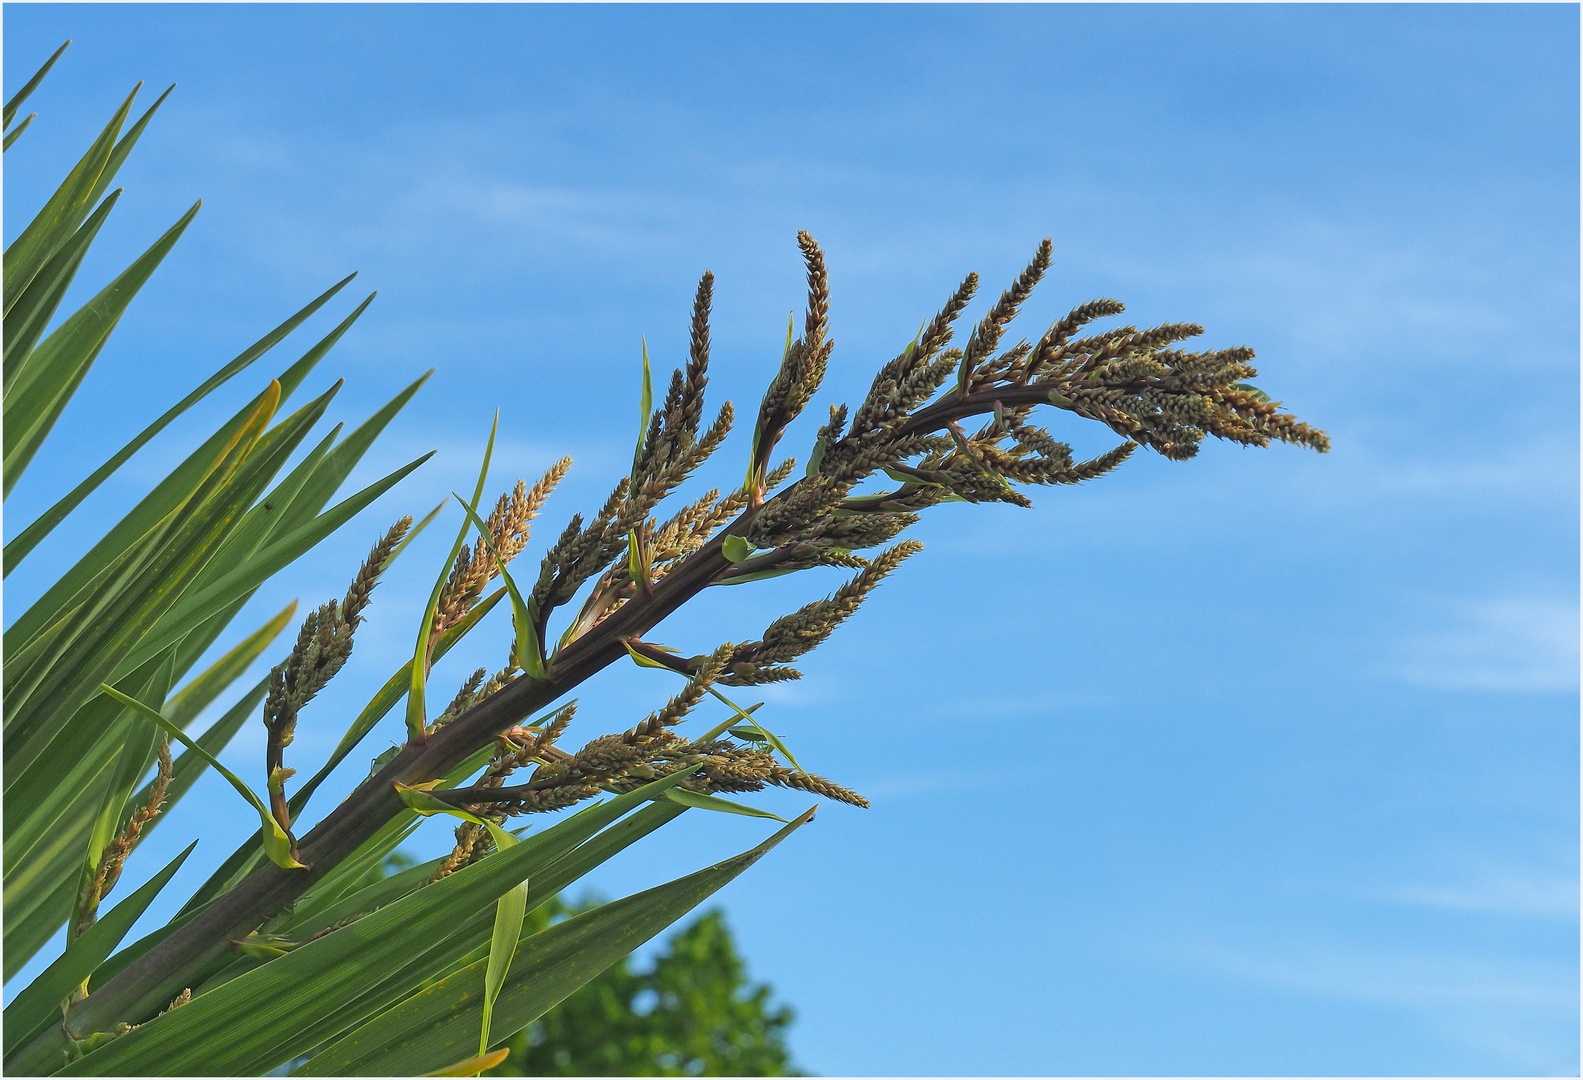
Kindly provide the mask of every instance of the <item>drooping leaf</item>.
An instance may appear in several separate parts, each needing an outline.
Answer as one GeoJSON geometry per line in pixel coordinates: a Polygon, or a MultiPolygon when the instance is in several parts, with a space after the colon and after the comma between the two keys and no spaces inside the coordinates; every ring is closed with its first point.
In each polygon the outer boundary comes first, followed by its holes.
{"type": "MultiPolygon", "coordinates": [[[[164,812],[143,826],[144,838],[167,817],[169,812],[182,798],[208,767],[209,758],[218,756],[258,707],[266,694],[268,675],[261,679],[196,740],[206,754],[182,754],[173,761],[172,777],[167,789],[164,812]]],[[[132,806],[146,804],[150,790],[146,785],[131,801],[132,806]]]]}
{"type": "MultiPolygon", "coordinates": [[[[84,851],[79,887],[78,907],[73,911],[73,925],[79,925],[84,913],[81,906],[88,898],[83,893],[94,878],[105,848],[114,839],[123,820],[135,809],[128,806],[130,798],[155,758],[160,740],[159,730],[141,721],[136,712],[132,711],[125,714],[107,735],[119,745],[117,766],[112,781],[104,790],[98,813],[90,829],[84,851]]],[[[167,655],[162,662],[154,665],[148,682],[136,691],[137,699],[164,702],[173,678],[173,659],[167,655]]]]}
{"type": "Polygon", "coordinates": [[[304,865],[294,858],[291,841],[264,803],[245,783],[175,725],[154,709],[106,684],[101,684],[101,691],[132,708],[186,746],[190,752],[197,754],[226,779],[241,796],[250,803],[259,814],[264,831],[263,840],[264,849],[271,860],[284,869],[304,869],[304,865]]]}
{"type": "MultiPolygon", "coordinates": [[[[208,669],[165,703],[162,713],[184,729],[245,670],[290,620],[296,608],[296,601],[218,660],[208,669]]],[[[268,681],[266,674],[199,737],[197,743],[211,756],[217,758],[266,695],[268,681]]],[[[205,756],[184,753],[174,760],[171,779],[166,791],[165,812],[143,825],[145,838],[162,821],[208,767],[205,756]]],[[[130,805],[145,805],[149,796],[149,785],[131,799],[130,805]]]]}

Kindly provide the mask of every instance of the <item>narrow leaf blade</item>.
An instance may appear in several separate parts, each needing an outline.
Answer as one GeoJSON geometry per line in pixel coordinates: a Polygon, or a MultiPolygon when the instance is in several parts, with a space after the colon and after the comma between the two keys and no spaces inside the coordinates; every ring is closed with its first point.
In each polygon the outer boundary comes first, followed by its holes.
{"type": "MultiPolygon", "coordinates": [[[[441,569],[421,622],[411,668],[406,720],[409,739],[415,741],[423,739],[427,725],[427,712],[424,694],[428,671],[429,645],[433,630],[433,624],[449,573],[472,525],[465,517],[463,524],[441,569]]],[[[486,447],[471,506],[475,510],[484,489],[498,426],[498,409],[486,447]]]]}
{"type": "Polygon", "coordinates": [[[42,66],[15,95],[3,105],[3,115],[0,115],[1,126],[9,128],[14,117],[19,108],[37,87],[65,50],[71,43],[71,39],[67,39],[49,58],[42,66]]]}
{"type": "Polygon", "coordinates": [[[8,1054],[45,1021],[59,1018],[59,1003],[87,978],[113,950],[195,848],[195,840],[154,877],[122,901],[67,948],[66,952],[13,999],[4,1011],[4,1052],[8,1054]]]}
{"type": "MultiPolygon", "coordinates": [[[[515,1032],[554,1006],[630,951],[670,925],[730,881],[813,816],[810,810],[755,848],[702,871],[587,912],[520,941],[511,973],[494,1008],[500,1031],[515,1032]]],[[[451,975],[369,1021],[313,1057],[298,1070],[299,1075],[407,1075],[456,1058],[471,1037],[482,1010],[481,991],[487,965],[482,960],[451,975]]]]}
{"type": "Polygon", "coordinates": [[[163,414],[5,546],[3,558],[6,575],[79,504],[138,451],[178,417],[265,354],[313,314],[355,277],[355,272],[333,286],[225,365],[163,414]]]}
{"type": "Polygon", "coordinates": [[[771,819],[783,822],[787,820],[770,812],[710,795],[691,791],[683,788],[677,788],[667,791],[666,798],[671,801],[689,807],[738,815],[771,819]]]}

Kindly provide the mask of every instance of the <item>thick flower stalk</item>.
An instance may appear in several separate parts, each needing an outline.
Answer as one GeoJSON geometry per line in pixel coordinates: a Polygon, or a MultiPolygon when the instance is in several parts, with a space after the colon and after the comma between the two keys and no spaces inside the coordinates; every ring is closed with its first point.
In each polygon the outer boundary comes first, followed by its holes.
{"type": "MultiPolygon", "coordinates": [[[[265,862],[68,1011],[63,1031],[74,1040],[152,1017],[182,991],[231,961],[231,947],[299,897],[404,808],[397,789],[430,785],[493,744],[496,751],[482,778],[466,788],[432,791],[435,802],[487,820],[550,810],[682,772],[681,787],[700,796],[783,786],[862,806],[861,795],[782,763],[765,746],[717,731],[692,740],[671,729],[707,692],[799,677],[791,663],[825,640],[919,544],[898,537],[931,507],[947,501],[1029,503],[1023,486],[1081,484],[1110,472],[1141,447],[1176,461],[1192,458],[1207,435],[1256,447],[1280,441],[1325,451],[1327,437],[1281,410],[1250,381],[1257,377],[1248,348],[1185,352],[1179,345],[1202,331],[1188,324],[1082,332],[1092,321],[1121,313],[1121,304],[1105,299],[1081,305],[1035,338],[1002,350],[1002,338],[1052,260],[1049,240],[974,327],[962,349],[951,348],[955,325],[978,288],[970,274],[911,343],[881,367],[862,402],[831,407],[800,477],[788,484],[791,466],[770,467],[776,447],[816,394],[832,355],[828,277],[820,247],[805,233],[797,237],[807,269],[808,301],[801,335],[791,339],[759,408],[743,486],[705,495],[664,516],[656,511],[724,442],[733,417],[729,402],[704,426],[713,276],[704,274],[694,306],[690,356],[648,422],[632,469],[590,519],[575,515],[549,548],[527,593],[537,639],[547,646],[543,678],[522,674],[513,663],[485,685],[481,670],[425,733],[399,749],[297,843],[306,870],[287,871],[265,862]],[[846,584],[769,625],[757,638],[684,657],[644,640],[665,618],[710,586],[742,583],[819,566],[856,569],[846,584]],[[688,677],[673,702],[625,732],[595,737],[573,753],[558,746],[572,715],[564,708],[539,726],[520,726],[608,665],[632,656],[688,677]],[[1041,409],[1103,425],[1121,439],[1113,449],[1085,461],[1033,420],[1041,409]],[[570,613],[558,638],[547,631],[562,607],[570,613]]],[[[455,626],[477,600],[492,569],[482,544],[455,564],[447,626],[455,626]]],[[[502,539],[539,507],[521,487],[495,508],[502,539]]],[[[440,878],[478,859],[489,842],[465,825],[440,878]]]]}

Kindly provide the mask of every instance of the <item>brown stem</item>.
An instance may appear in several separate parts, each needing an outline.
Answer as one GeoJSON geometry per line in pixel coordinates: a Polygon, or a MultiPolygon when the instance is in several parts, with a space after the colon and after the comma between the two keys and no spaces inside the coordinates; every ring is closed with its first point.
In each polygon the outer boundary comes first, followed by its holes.
{"type": "MultiPolygon", "coordinates": [[[[493,738],[627,654],[622,640],[641,635],[734,567],[720,551],[727,534],[745,528],[752,515],[745,514],[655,584],[652,597],[632,599],[557,656],[546,681],[522,677],[431,734],[423,745],[410,743],[377,774],[365,781],[297,843],[301,859],[310,869],[289,871],[267,862],[82,1001],[72,1006],[63,1028],[75,1038],[150,1017],[182,989],[229,961],[229,940],[241,938],[296,899],[403,808],[392,782],[417,783],[444,775],[493,738]]],[[[40,1038],[59,1042],[59,1028],[40,1038]]]]}
{"type": "MultiPolygon", "coordinates": [[[[627,653],[624,640],[641,636],[708,586],[743,570],[725,558],[721,550],[726,537],[744,534],[759,509],[751,507],[653,585],[652,595],[634,597],[556,655],[546,680],[523,677],[473,707],[420,743],[410,742],[380,772],[366,780],[298,842],[299,857],[310,869],[286,870],[266,862],[71,1009],[65,1021],[22,1050],[12,1062],[53,1060],[67,1034],[79,1039],[122,1022],[138,1022],[154,1015],[185,987],[196,985],[230,960],[230,940],[242,938],[299,897],[403,809],[392,782],[419,783],[445,775],[496,736],[554,701],[627,653]]],[[[899,429],[901,434],[940,429],[952,420],[992,410],[997,397],[1009,405],[1045,402],[1051,385],[1036,385],[946,399],[922,410],[899,429]]],[[[750,561],[756,570],[792,556],[773,552],[750,561]]]]}
{"type": "Polygon", "coordinates": [[[950,424],[965,417],[993,412],[996,400],[1009,407],[1024,405],[1051,404],[1049,393],[1064,389],[1063,384],[1044,382],[1016,387],[996,387],[960,398],[947,397],[914,413],[897,431],[897,437],[949,429],[950,424]]]}

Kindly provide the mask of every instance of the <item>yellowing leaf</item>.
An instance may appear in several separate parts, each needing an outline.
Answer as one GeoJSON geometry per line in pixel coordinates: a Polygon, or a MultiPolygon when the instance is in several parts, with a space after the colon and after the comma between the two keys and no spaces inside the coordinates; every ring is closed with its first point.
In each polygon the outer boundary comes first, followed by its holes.
{"type": "Polygon", "coordinates": [[[465,1077],[476,1076],[501,1064],[509,1055],[509,1048],[504,1048],[459,1062],[430,1072],[418,1074],[422,1077],[465,1077]]]}

